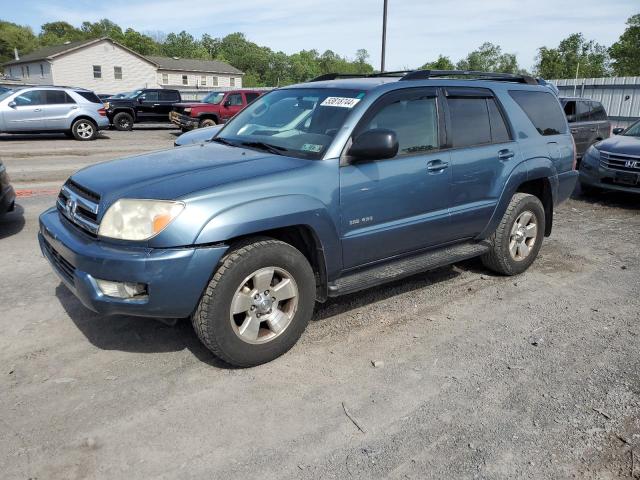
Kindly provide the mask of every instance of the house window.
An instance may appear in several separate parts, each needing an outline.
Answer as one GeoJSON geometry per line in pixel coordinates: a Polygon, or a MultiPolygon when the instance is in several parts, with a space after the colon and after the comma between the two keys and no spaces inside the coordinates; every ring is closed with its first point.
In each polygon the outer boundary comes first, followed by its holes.
{"type": "Polygon", "coordinates": [[[206,86],[207,84],[207,79],[206,75],[201,75],[200,84],[202,86],[206,86]]]}
{"type": "Polygon", "coordinates": [[[230,86],[233,87],[235,86],[235,79],[236,78],[232,77],[230,79],[230,86]]]}
{"type": "Polygon", "coordinates": [[[93,77],[96,79],[101,79],[102,77],[102,75],[101,66],[97,65],[93,65],[93,77]]]}
{"type": "Polygon", "coordinates": [[[24,79],[25,75],[25,70],[24,66],[21,66],[21,77],[23,77],[24,79]]]}
{"type": "Polygon", "coordinates": [[[162,83],[166,85],[169,83],[169,77],[168,73],[163,73],[162,76],[162,83]]]}
{"type": "Polygon", "coordinates": [[[30,76],[30,69],[28,65],[26,67],[26,75],[28,79],[30,76]]]}
{"type": "Polygon", "coordinates": [[[43,64],[40,64],[40,72],[41,78],[44,78],[45,76],[44,68],[43,64]]]}
{"type": "Polygon", "coordinates": [[[186,75],[182,75],[182,83],[183,85],[187,85],[189,84],[188,81],[188,76],[186,75]]]}
{"type": "Polygon", "coordinates": [[[123,77],[122,72],[122,67],[118,66],[114,66],[114,79],[118,80],[122,80],[123,77]]]}
{"type": "Polygon", "coordinates": [[[214,76],[212,78],[212,85],[215,87],[219,86],[218,85],[218,77],[214,76]]]}

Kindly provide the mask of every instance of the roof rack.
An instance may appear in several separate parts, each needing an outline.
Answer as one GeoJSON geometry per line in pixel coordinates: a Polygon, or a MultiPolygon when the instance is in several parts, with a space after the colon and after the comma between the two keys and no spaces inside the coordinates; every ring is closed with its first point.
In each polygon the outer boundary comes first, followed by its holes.
{"type": "Polygon", "coordinates": [[[410,70],[406,71],[400,71],[382,72],[370,74],[350,74],[330,73],[319,76],[310,81],[314,82],[332,80],[343,78],[369,78],[392,77],[400,77],[400,81],[423,80],[434,78],[453,77],[470,77],[479,80],[505,81],[535,85],[539,85],[538,81],[533,77],[526,75],[522,75],[465,70],[410,70]]]}

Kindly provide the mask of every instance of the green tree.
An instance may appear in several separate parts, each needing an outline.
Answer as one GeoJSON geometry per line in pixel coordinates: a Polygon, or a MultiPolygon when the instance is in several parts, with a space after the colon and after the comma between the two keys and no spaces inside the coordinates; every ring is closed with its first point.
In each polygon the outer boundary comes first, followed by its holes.
{"type": "Polygon", "coordinates": [[[581,33],[575,33],[561,41],[557,48],[540,47],[535,68],[537,75],[547,79],[575,78],[577,70],[579,77],[583,78],[602,77],[610,75],[608,66],[609,60],[606,48],[592,40],[587,41],[581,33]]]}
{"type": "Polygon", "coordinates": [[[57,45],[62,44],[68,41],[72,42],[86,39],[85,33],[81,30],[66,22],[61,21],[45,23],[41,28],[41,31],[38,37],[39,43],[43,46],[57,45]]]}
{"type": "Polygon", "coordinates": [[[488,72],[509,73],[517,73],[519,68],[515,54],[507,53],[503,53],[501,47],[488,42],[486,42],[477,49],[468,54],[467,58],[460,60],[457,64],[458,70],[471,70],[488,72]]]}
{"type": "Polygon", "coordinates": [[[33,33],[30,27],[18,25],[14,23],[4,21],[0,21],[0,64],[14,59],[14,49],[17,49],[20,55],[27,54],[39,47],[37,36],[33,33]]]}
{"type": "Polygon", "coordinates": [[[83,33],[85,38],[90,39],[105,37],[108,37],[117,42],[123,42],[124,34],[120,26],[108,19],[102,19],[97,22],[93,23],[86,21],[82,23],[80,29],[83,33]]]}
{"type": "Polygon", "coordinates": [[[195,40],[193,36],[185,31],[181,31],[179,34],[172,33],[168,34],[161,46],[162,54],[171,57],[196,58],[209,58],[208,54],[199,41],[195,40]]]}
{"type": "Polygon", "coordinates": [[[441,55],[439,55],[437,60],[430,62],[425,63],[420,69],[429,70],[455,70],[455,66],[449,57],[441,55]]]}
{"type": "Polygon", "coordinates": [[[129,27],[124,33],[121,43],[127,47],[142,55],[153,55],[159,53],[159,45],[150,37],[134,30],[129,27]]]}
{"type": "Polygon", "coordinates": [[[609,50],[609,54],[612,60],[612,65],[613,73],[617,76],[640,76],[640,14],[636,14],[628,19],[626,23],[628,26],[617,42],[612,45],[609,50]]]}

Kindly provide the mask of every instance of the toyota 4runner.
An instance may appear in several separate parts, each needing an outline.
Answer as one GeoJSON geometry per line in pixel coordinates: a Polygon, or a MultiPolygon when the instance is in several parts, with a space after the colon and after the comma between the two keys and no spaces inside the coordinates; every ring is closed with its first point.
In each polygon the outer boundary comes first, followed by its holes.
{"type": "Polygon", "coordinates": [[[416,71],[354,78],[326,75],[314,81],[272,91],[256,100],[231,120],[208,142],[99,164],[74,173],[63,186],[55,206],[40,215],[40,248],[66,286],[94,312],[171,318],[190,317],[199,338],[215,355],[236,366],[251,366],[270,361],[292,348],[305,329],[317,302],[479,255],[486,267],[505,276],[523,273],[536,258],[544,237],[551,234],[554,208],[572,193],[577,178],[575,148],[558,98],[530,77],[454,71],[416,71]]]}

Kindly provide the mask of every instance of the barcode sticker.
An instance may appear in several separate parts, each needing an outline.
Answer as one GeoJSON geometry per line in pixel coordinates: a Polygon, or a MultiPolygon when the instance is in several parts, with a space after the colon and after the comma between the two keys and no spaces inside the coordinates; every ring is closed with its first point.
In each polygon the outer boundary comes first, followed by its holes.
{"type": "Polygon", "coordinates": [[[347,108],[353,108],[361,100],[357,98],[341,97],[327,97],[321,104],[321,106],[325,106],[347,108]]]}

